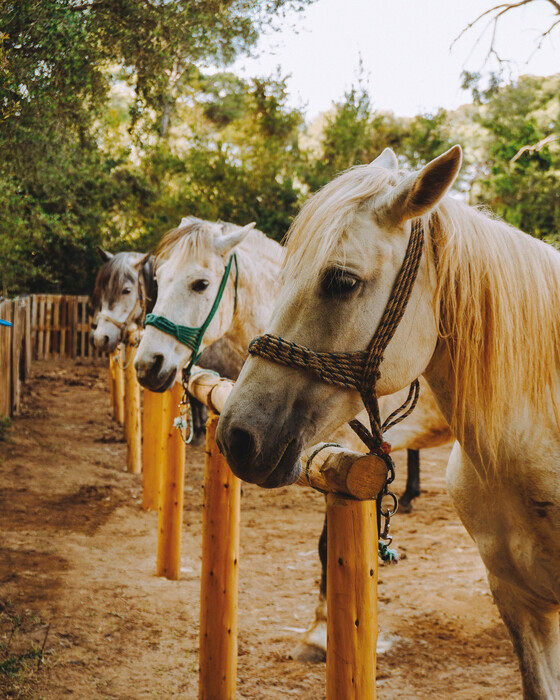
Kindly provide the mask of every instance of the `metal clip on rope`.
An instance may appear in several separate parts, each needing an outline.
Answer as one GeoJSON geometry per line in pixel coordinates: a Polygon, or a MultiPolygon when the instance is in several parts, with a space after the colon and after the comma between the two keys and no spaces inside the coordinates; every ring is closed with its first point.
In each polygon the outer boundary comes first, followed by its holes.
{"type": "Polygon", "coordinates": [[[174,425],[179,431],[183,442],[187,445],[191,443],[194,435],[194,425],[190,397],[187,390],[188,376],[183,378],[182,383],[183,389],[183,393],[181,401],[178,405],[179,412],[179,416],[174,419],[174,425]],[[188,437],[184,436],[188,433],[188,437]]]}

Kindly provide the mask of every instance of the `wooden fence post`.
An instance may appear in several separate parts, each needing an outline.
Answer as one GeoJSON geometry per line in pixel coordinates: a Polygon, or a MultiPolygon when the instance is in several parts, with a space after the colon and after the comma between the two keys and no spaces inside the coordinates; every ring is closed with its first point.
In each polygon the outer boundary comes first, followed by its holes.
{"type": "Polygon", "coordinates": [[[111,353],[109,356],[109,383],[110,399],[111,409],[113,420],[117,421],[116,420],[117,409],[116,402],[116,376],[115,357],[115,353],[111,353]]]}
{"type": "Polygon", "coordinates": [[[142,430],[143,434],[142,449],[142,472],[143,494],[142,507],[146,510],[158,510],[159,505],[162,477],[162,468],[165,449],[163,442],[163,430],[162,426],[164,398],[165,394],[152,392],[146,389],[143,393],[143,413],[142,430]]]}
{"type": "Polygon", "coordinates": [[[132,343],[132,334],[131,340],[123,346],[124,378],[125,382],[124,401],[125,418],[124,423],[125,434],[127,445],[127,471],[136,474],[141,473],[142,465],[141,450],[142,442],[141,402],[140,389],[133,363],[137,348],[132,343]]]}
{"type": "Polygon", "coordinates": [[[215,441],[215,433],[219,415],[211,411],[207,424],[202,543],[202,565],[201,578],[199,700],[234,700],[235,696],[237,665],[237,627],[240,508],[240,480],[233,475],[224,457],[220,454],[215,441]]]}
{"type": "Polygon", "coordinates": [[[180,550],[183,503],[183,494],[185,459],[185,445],[179,430],[174,425],[174,420],[179,414],[178,406],[181,400],[183,391],[181,383],[175,383],[171,389],[164,394],[163,426],[163,439],[165,446],[162,475],[162,485],[159,504],[157,562],[156,574],[172,580],[178,580],[180,571],[180,550]]]}
{"type": "MultiPolygon", "coordinates": [[[[11,416],[12,412],[11,384],[12,366],[12,344],[13,328],[8,326],[0,326],[0,416],[11,416]]],[[[0,302],[0,318],[11,323],[13,319],[13,303],[7,299],[0,302]]]]}
{"type": "Polygon", "coordinates": [[[25,297],[25,304],[26,313],[25,322],[25,332],[24,336],[25,350],[25,355],[23,379],[26,380],[30,377],[31,364],[33,359],[33,342],[32,321],[33,297],[25,297]]]}
{"type": "MultiPolygon", "coordinates": [[[[383,459],[375,455],[364,455],[338,446],[322,445],[320,451],[315,446],[302,456],[302,474],[297,483],[305,487],[311,486],[327,493],[328,541],[327,588],[327,700],[371,700],[376,698],[377,586],[378,552],[376,499],[387,480],[387,465],[383,459]]],[[[207,636],[207,623],[202,622],[204,613],[218,623],[221,618],[227,619],[227,614],[219,610],[217,603],[204,603],[204,585],[201,600],[201,626],[200,652],[201,656],[201,698],[230,698],[234,695],[220,695],[216,689],[204,697],[203,668],[216,682],[227,677],[229,661],[214,656],[210,665],[202,659],[207,636]]],[[[202,371],[193,372],[189,381],[189,391],[207,406],[221,411],[233,386],[231,382],[202,371]]],[[[208,545],[203,547],[202,579],[208,578],[222,595],[234,586],[217,566],[204,564],[207,557],[214,557],[222,535],[214,539],[207,539],[208,545]]],[[[212,630],[216,645],[234,629],[233,625],[212,630]]],[[[232,528],[229,517],[223,518],[224,506],[218,501],[218,511],[212,513],[217,523],[225,519],[225,528],[232,528]]],[[[205,482],[204,518],[210,517],[211,503],[207,503],[205,482]]],[[[212,455],[212,448],[208,447],[206,451],[212,455]]],[[[210,471],[218,470],[215,464],[210,471]]],[[[227,551],[221,555],[227,559],[227,551]]]]}
{"type": "Polygon", "coordinates": [[[327,567],[327,663],[326,700],[354,700],[375,699],[377,620],[377,560],[378,554],[376,508],[376,501],[355,501],[329,492],[327,499],[328,538],[327,567]]]}
{"type": "Polygon", "coordinates": [[[120,425],[124,425],[125,414],[124,397],[124,372],[122,362],[122,351],[123,347],[121,343],[113,356],[115,377],[115,389],[114,418],[120,425]]]}

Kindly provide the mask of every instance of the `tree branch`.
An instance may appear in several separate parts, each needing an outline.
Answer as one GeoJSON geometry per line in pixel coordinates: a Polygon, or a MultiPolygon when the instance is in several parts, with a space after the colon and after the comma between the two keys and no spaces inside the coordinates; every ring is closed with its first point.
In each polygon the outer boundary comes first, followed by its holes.
{"type": "MultiPolygon", "coordinates": [[[[489,48],[484,63],[486,63],[493,54],[500,63],[504,62],[497,53],[495,46],[498,25],[503,16],[511,11],[535,2],[537,0],[520,0],[517,2],[511,2],[498,4],[481,13],[461,31],[451,44],[450,49],[470,30],[476,26],[481,20],[487,17],[491,17],[488,23],[477,40],[475,46],[481,41],[483,35],[488,27],[492,26],[492,33],[489,48]]],[[[541,47],[543,39],[550,34],[555,27],[560,23],[560,19],[553,22],[551,26],[542,34],[536,50],[541,47]]],[[[557,15],[560,15],[560,0],[546,0],[555,10],[557,15]]]]}
{"type": "Polygon", "coordinates": [[[515,163],[524,152],[533,152],[542,150],[545,146],[558,140],[559,136],[555,134],[551,134],[538,142],[536,144],[523,146],[510,160],[509,163],[511,164],[515,163]]]}

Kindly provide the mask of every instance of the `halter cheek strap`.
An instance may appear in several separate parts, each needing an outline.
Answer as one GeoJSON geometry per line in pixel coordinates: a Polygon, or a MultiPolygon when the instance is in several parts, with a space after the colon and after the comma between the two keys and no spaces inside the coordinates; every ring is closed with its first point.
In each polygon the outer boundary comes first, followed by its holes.
{"type": "Polygon", "coordinates": [[[176,324],[165,317],[151,313],[147,314],[145,324],[146,326],[151,325],[159,330],[172,336],[177,339],[180,343],[188,347],[192,350],[192,355],[189,363],[184,372],[188,376],[193,366],[200,355],[199,350],[206,331],[217,311],[221,302],[230,274],[233,265],[235,265],[234,296],[234,315],[237,308],[238,270],[237,258],[234,252],[230,257],[226,266],[218,291],[211,309],[203,324],[198,327],[192,327],[176,324]]]}

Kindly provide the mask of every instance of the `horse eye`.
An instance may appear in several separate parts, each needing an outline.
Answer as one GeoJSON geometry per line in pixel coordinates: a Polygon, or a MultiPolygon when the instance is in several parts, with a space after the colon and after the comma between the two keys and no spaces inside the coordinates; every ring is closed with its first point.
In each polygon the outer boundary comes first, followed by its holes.
{"type": "Polygon", "coordinates": [[[199,279],[201,280],[197,280],[191,285],[191,289],[196,292],[201,292],[205,290],[209,285],[209,281],[205,279],[199,279]]]}
{"type": "Polygon", "coordinates": [[[360,280],[341,269],[334,268],[329,270],[324,274],[321,285],[323,293],[332,298],[347,296],[356,289],[359,285],[360,280]]]}
{"type": "Polygon", "coordinates": [[[129,294],[131,293],[131,289],[127,288],[125,288],[122,290],[122,294],[125,295],[129,294]]]}

